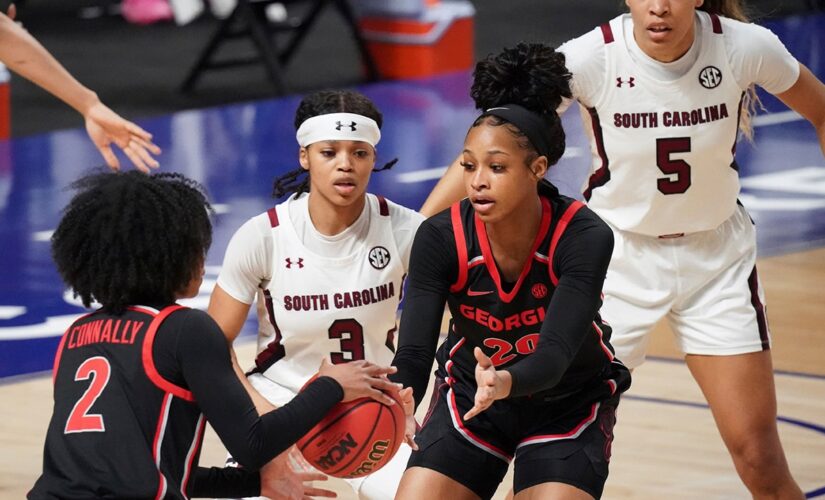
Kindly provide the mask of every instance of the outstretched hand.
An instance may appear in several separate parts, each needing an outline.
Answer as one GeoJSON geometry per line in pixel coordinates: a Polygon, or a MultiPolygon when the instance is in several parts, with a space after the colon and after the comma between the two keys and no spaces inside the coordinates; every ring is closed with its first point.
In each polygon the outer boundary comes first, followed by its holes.
{"type": "Polygon", "coordinates": [[[493,365],[492,360],[478,347],[474,347],[474,353],[477,363],[475,370],[477,389],[473,406],[463,417],[465,421],[471,419],[491,406],[495,400],[506,398],[509,394],[511,385],[511,379],[508,371],[497,371],[493,365]]]}
{"type": "Polygon", "coordinates": [[[351,401],[363,397],[368,397],[390,406],[396,404],[396,400],[386,392],[397,392],[401,388],[400,384],[393,383],[385,376],[397,372],[396,367],[385,367],[363,360],[337,364],[332,364],[324,357],[319,372],[319,376],[328,376],[336,380],[344,390],[343,402],[351,401]]]}
{"type": "Polygon", "coordinates": [[[100,152],[107,164],[113,170],[120,169],[120,164],[111,147],[113,143],[123,151],[137,169],[145,173],[149,172],[151,168],[158,168],[159,163],[151,156],[161,154],[160,148],[152,142],[152,135],[137,125],[123,118],[99,101],[87,109],[84,115],[87,132],[92,141],[100,152]]]}
{"type": "Polygon", "coordinates": [[[335,492],[313,486],[311,481],[326,481],[328,477],[317,471],[309,471],[305,470],[297,471],[290,465],[289,456],[290,452],[285,452],[275,458],[260,469],[261,483],[261,495],[274,500],[303,500],[313,497],[337,497],[335,492]]]}

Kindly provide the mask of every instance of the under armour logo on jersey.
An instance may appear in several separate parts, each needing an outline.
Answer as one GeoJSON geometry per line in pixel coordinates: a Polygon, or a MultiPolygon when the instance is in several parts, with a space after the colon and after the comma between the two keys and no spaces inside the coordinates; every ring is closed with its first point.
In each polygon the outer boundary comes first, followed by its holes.
{"type": "Polygon", "coordinates": [[[390,253],[387,249],[382,246],[376,246],[371,249],[368,254],[368,259],[370,264],[376,269],[382,269],[386,267],[389,263],[391,259],[390,253]]]}
{"type": "Polygon", "coordinates": [[[635,78],[631,75],[627,80],[623,80],[621,77],[617,77],[616,80],[617,82],[616,87],[621,87],[625,84],[628,84],[630,88],[635,87],[635,78]]]}
{"type": "Polygon", "coordinates": [[[336,130],[340,131],[343,127],[350,127],[351,131],[356,131],[356,122],[353,121],[349,124],[344,124],[343,125],[341,121],[336,121],[336,130]]]}
{"type": "Polygon", "coordinates": [[[702,86],[707,89],[712,89],[716,87],[721,83],[722,79],[722,72],[717,68],[713,66],[708,66],[703,68],[699,74],[699,81],[702,86]]]}
{"type": "Polygon", "coordinates": [[[295,260],[294,263],[291,258],[285,258],[286,268],[292,268],[293,264],[298,266],[298,268],[303,268],[304,266],[303,262],[304,258],[298,258],[296,262],[295,260]]]}

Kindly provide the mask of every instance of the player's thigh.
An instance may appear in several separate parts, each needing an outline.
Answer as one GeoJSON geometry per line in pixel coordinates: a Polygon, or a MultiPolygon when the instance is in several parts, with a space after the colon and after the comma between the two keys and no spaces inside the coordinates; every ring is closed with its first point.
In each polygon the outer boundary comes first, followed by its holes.
{"type": "Polygon", "coordinates": [[[697,241],[679,257],[683,264],[683,274],[682,287],[685,291],[675,303],[668,317],[671,327],[683,352],[689,354],[725,356],[757,352],[768,349],[770,345],[770,335],[766,319],[764,294],[756,270],[756,251],[755,232],[745,213],[738,213],[715,231],[706,232],[698,237],[697,241]]]}
{"type": "Polygon", "coordinates": [[[520,447],[516,456],[514,468],[514,490],[517,498],[551,498],[551,496],[534,496],[552,490],[562,493],[566,491],[573,496],[563,496],[558,498],[600,498],[608,476],[616,414],[619,397],[615,396],[600,403],[596,417],[577,437],[537,443],[520,447]],[[574,490],[581,492],[582,496],[574,490]]]}
{"type": "Polygon", "coordinates": [[[437,498],[461,500],[477,500],[481,497],[463,484],[440,472],[432,469],[415,466],[407,469],[403,476],[396,495],[396,500],[419,500],[423,498],[437,498]]]}
{"type": "Polygon", "coordinates": [[[514,496],[514,500],[543,500],[547,499],[562,500],[592,500],[595,498],[586,492],[573,486],[563,483],[544,483],[526,489],[514,496]]]}
{"type": "MultiPolygon", "coordinates": [[[[472,492],[477,498],[489,498],[493,495],[508,469],[509,461],[482,448],[477,442],[473,442],[454,428],[447,403],[442,399],[433,408],[427,421],[416,435],[415,439],[419,449],[412,452],[407,468],[399,488],[399,495],[404,492],[404,498],[453,498],[452,494],[440,496],[433,493],[431,486],[421,478],[431,478],[444,491],[455,491],[460,496],[464,490],[472,492]],[[431,472],[418,471],[410,472],[414,469],[425,469],[431,472]],[[463,488],[454,488],[457,484],[463,488]]],[[[474,434],[474,438],[484,440],[486,436],[474,434]]]]}

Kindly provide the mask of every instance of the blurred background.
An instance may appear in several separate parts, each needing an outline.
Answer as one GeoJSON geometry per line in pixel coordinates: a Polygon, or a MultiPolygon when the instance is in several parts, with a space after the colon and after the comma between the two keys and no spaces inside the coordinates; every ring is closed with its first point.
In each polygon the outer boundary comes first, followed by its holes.
{"type": "MultiPolygon", "coordinates": [[[[123,6],[131,1],[107,0],[23,0],[18,3],[18,20],[80,81],[97,92],[105,103],[127,118],[138,119],[180,110],[275,97],[278,93],[261,65],[205,73],[191,92],[181,93],[180,87],[190,69],[221,23],[209,8],[210,0],[203,0],[206,8],[185,25],[177,25],[173,19],[160,19],[143,25],[125,20],[123,6]]],[[[620,0],[474,0],[475,14],[474,36],[475,56],[480,57],[521,40],[549,42],[557,45],[602,23],[623,10],[624,2],[620,0]]],[[[331,8],[323,10],[285,70],[286,93],[301,93],[322,88],[354,85],[362,82],[365,74],[354,42],[341,16],[331,8]]],[[[11,112],[12,136],[19,137],[58,129],[83,126],[80,117],[72,110],[39,88],[13,74],[11,85],[11,112]]],[[[753,19],[761,20],[803,12],[821,5],[821,0],[748,0],[747,4],[753,19]]],[[[225,53],[233,55],[251,51],[248,42],[238,41],[226,47],[225,53]]],[[[360,3],[393,3],[405,0],[350,0],[357,10],[360,3]]],[[[213,8],[227,0],[212,0],[213,8]]]]}

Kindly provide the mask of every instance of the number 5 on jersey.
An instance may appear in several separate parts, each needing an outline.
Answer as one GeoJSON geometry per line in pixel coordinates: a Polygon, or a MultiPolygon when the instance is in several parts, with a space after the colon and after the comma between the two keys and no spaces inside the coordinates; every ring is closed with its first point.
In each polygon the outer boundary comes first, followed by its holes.
{"type": "Polygon", "coordinates": [[[685,161],[681,159],[674,159],[670,156],[675,153],[685,153],[691,151],[691,141],[690,137],[681,137],[679,138],[663,138],[657,139],[656,148],[656,159],[658,168],[664,173],[669,176],[657,178],[657,186],[659,191],[665,195],[678,194],[684,193],[691,185],[691,166],[685,161]]]}

